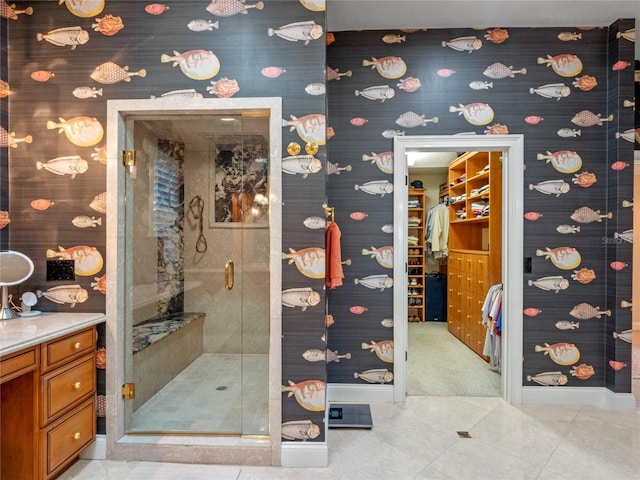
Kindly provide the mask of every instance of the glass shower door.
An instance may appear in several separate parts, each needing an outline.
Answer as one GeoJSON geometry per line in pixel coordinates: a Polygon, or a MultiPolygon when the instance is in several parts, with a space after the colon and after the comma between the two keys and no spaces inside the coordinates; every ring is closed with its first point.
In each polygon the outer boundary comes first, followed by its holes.
{"type": "Polygon", "coordinates": [[[135,386],[135,398],[126,404],[125,430],[130,434],[163,433],[259,436],[269,435],[269,263],[270,245],[269,222],[269,116],[254,112],[248,115],[242,112],[226,112],[222,114],[141,117],[128,121],[131,142],[136,159],[125,178],[126,269],[125,322],[130,333],[131,355],[125,363],[125,375],[135,386]]]}

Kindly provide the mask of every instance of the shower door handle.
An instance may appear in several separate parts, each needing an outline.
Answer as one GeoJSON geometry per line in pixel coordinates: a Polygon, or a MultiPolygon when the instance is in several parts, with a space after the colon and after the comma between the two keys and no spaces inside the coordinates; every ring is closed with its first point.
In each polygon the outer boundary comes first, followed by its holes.
{"type": "Polygon", "coordinates": [[[231,290],[233,288],[234,284],[234,265],[233,261],[230,259],[226,261],[225,267],[225,271],[224,275],[225,281],[225,287],[227,290],[231,290]]]}

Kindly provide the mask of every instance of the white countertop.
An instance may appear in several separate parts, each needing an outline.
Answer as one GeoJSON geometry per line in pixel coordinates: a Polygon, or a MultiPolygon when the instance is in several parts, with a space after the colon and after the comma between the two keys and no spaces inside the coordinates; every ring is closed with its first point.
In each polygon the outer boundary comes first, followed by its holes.
{"type": "Polygon", "coordinates": [[[80,330],[104,322],[107,317],[102,313],[77,313],[55,312],[44,312],[40,315],[33,317],[22,317],[0,321],[0,356],[12,353],[80,330]]]}

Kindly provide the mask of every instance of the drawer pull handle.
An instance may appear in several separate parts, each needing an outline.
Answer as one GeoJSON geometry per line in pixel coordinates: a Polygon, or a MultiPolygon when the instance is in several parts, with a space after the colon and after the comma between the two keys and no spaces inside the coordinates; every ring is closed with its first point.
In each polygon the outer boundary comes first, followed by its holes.
{"type": "Polygon", "coordinates": [[[73,388],[76,390],[80,389],[81,387],[81,382],[76,382],[73,384],[73,388]]]}
{"type": "Polygon", "coordinates": [[[80,432],[77,432],[73,434],[73,438],[74,440],[78,440],[82,437],[81,436],[80,432]]]}
{"type": "Polygon", "coordinates": [[[76,350],[80,349],[81,345],[81,343],[80,342],[76,342],[74,345],[74,349],[76,350]]]}

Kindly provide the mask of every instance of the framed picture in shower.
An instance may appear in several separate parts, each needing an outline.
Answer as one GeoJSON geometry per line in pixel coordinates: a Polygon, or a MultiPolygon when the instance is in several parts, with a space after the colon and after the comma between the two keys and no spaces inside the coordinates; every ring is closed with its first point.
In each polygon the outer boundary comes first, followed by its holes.
{"type": "Polygon", "coordinates": [[[215,227],[247,227],[264,228],[268,227],[268,214],[269,210],[268,199],[268,154],[269,148],[261,135],[260,138],[248,143],[246,137],[241,141],[224,143],[215,145],[212,152],[211,173],[211,195],[210,226],[215,227]]]}

